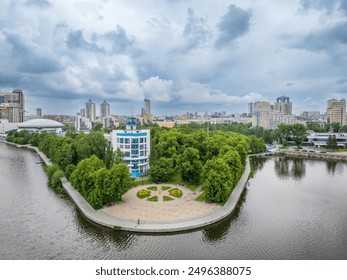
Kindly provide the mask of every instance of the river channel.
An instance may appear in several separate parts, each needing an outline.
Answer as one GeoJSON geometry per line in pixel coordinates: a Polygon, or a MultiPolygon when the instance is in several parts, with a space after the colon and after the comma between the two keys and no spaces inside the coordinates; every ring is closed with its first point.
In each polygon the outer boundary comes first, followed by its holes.
{"type": "Polygon", "coordinates": [[[347,164],[342,162],[295,159],[280,157],[264,159],[254,159],[255,175],[250,181],[245,190],[235,213],[223,221],[205,228],[187,232],[170,234],[140,234],[125,232],[117,232],[92,224],[83,217],[69,198],[61,196],[49,187],[41,164],[36,164],[39,159],[36,153],[0,143],[0,259],[227,259],[347,259],[347,164]]]}

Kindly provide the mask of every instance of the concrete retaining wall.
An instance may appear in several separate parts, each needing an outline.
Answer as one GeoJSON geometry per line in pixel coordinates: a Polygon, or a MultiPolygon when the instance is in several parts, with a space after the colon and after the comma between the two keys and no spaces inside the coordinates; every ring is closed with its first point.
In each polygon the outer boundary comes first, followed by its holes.
{"type": "MultiPolygon", "coordinates": [[[[123,219],[112,216],[100,210],[96,211],[90,205],[83,197],[70,183],[66,178],[62,178],[62,186],[84,216],[91,221],[106,227],[112,228],[116,227],[126,231],[139,232],[160,232],[160,233],[190,230],[203,227],[217,222],[232,214],[235,209],[248,180],[250,172],[250,166],[248,158],[245,169],[243,174],[226,203],[221,207],[217,207],[215,210],[204,216],[194,217],[190,219],[181,220],[172,222],[142,222],[138,225],[137,221],[127,219],[123,219]]],[[[35,150],[39,155],[46,165],[50,166],[52,163],[38,148],[27,145],[19,145],[2,141],[3,142],[19,147],[35,150]]]]}

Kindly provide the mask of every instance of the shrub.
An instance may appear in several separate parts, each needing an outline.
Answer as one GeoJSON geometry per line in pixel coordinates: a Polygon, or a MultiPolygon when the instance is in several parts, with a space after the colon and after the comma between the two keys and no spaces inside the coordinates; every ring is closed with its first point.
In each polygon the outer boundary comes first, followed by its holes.
{"type": "Polygon", "coordinates": [[[148,187],[147,189],[153,191],[157,191],[157,187],[155,186],[150,186],[152,187],[148,187]]]}
{"type": "Polygon", "coordinates": [[[183,194],[181,190],[177,188],[173,188],[175,189],[171,189],[169,192],[169,193],[171,196],[179,198],[182,197],[183,194]]]}
{"type": "Polygon", "coordinates": [[[59,170],[56,170],[54,174],[52,176],[50,180],[50,182],[51,186],[55,189],[61,188],[62,187],[61,178],[64,177],[64,172],[62,170],[58,169],[59,170]]]}
{"type": "Polygon", "coordinates": [[[175,199],[173,198],[168,196],[164,196],[163,199],[165,201],[170,201],[175,199]]]}
{"type": "Polygon", "coordinates": [[[169,186],[162,186],[161,188],[163,191],[171,189],[171,187],[169,186]]]}
{"type": "Polygon", "coordinates": [[[142,189],[137,192],[137,197],[141,199],[148,197],[152,194],[151,193],[150,191],[145,189],[142,189]]]}

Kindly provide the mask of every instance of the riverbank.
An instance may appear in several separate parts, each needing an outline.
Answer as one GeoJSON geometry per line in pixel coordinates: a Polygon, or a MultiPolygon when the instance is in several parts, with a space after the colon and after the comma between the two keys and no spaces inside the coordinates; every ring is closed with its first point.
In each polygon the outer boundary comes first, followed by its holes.
{"type": "MultiPolygon", "coordinates": [[[[101,210],[94,210],[89,204],[71,184],[66,178],[62,178],[62,185],[66,192],[81,212],[88,220],[106,227],[111,228],[134,232],[158,232],[162,233],[183,231],[197,229],[220,221],[227,217],[234,212],[235,209],[248,180],[250,172],[250,167],[249,160],[247,160],[245,170],[243,174],[226,203],[222,206],[217,206],[210,212],[205,215],[197,216],[190,218],[174,221],[145,221],[138,223],[138,220],[125,219],[113,216],[101,210]]],[[[46,165],[52,165],[51,161],[37,148],[29,145],[20,145],[6,142],[2,140],[2,142],[21,148],[27,148],[36,151],[46,165]]],[[[154,211],[152,215],[156,215],[154,211]]]]}

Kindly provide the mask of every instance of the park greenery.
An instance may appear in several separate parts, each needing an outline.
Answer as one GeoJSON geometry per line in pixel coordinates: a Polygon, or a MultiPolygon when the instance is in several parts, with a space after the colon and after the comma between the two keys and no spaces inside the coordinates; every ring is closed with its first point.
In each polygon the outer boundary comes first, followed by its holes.
{"type": "Polygon", "coordinates": [[[110,203],[120,200],[122,195],[130,188],[130,176],[127,165],[122,160],[122,153],[118,150],[114,152],[110,142],[106,139],[101,131],[93,131],[89,134],[81,133],[78,134],[72,130],[67,131],[65,137],[45,132],[37,133],[31,133],[25,130],[17,132],[13,131],[8,133],[7,141],[22,144],[30,144],[37,147],[52,161],[53,165],[46,168],[46,170],[51,186],[58,189],[61,188],[61,179],[64,175],[90,204],[93,208],[98,209],[110,203]]]}
{"type": "Polygon", "coordinates": [[[154,182],[180,182],[184,184],[197,186],[202,184],[202,189],[205,193],[205,198],[210,201],[217,202],[225,202],[228,198],[242,175],[244,170],[248,153],[259,153],[265,151],[265,143],[263,139],[258,137],[254,134],[242,135],[239,131],[250,129],[246,126],[236,125],[234,127],[222,126],[221,130],[216,129],[218,126],[210,125],[207,130],[202,125],[191,123],[193,124],[181,125],[177,126],[172,129],[159,128],[157,127],[151,129],[152,140],[151,161],[151,167],[150,174],[154,182]],[[237,132],[231,130],[236,128],[237,132]]]}

